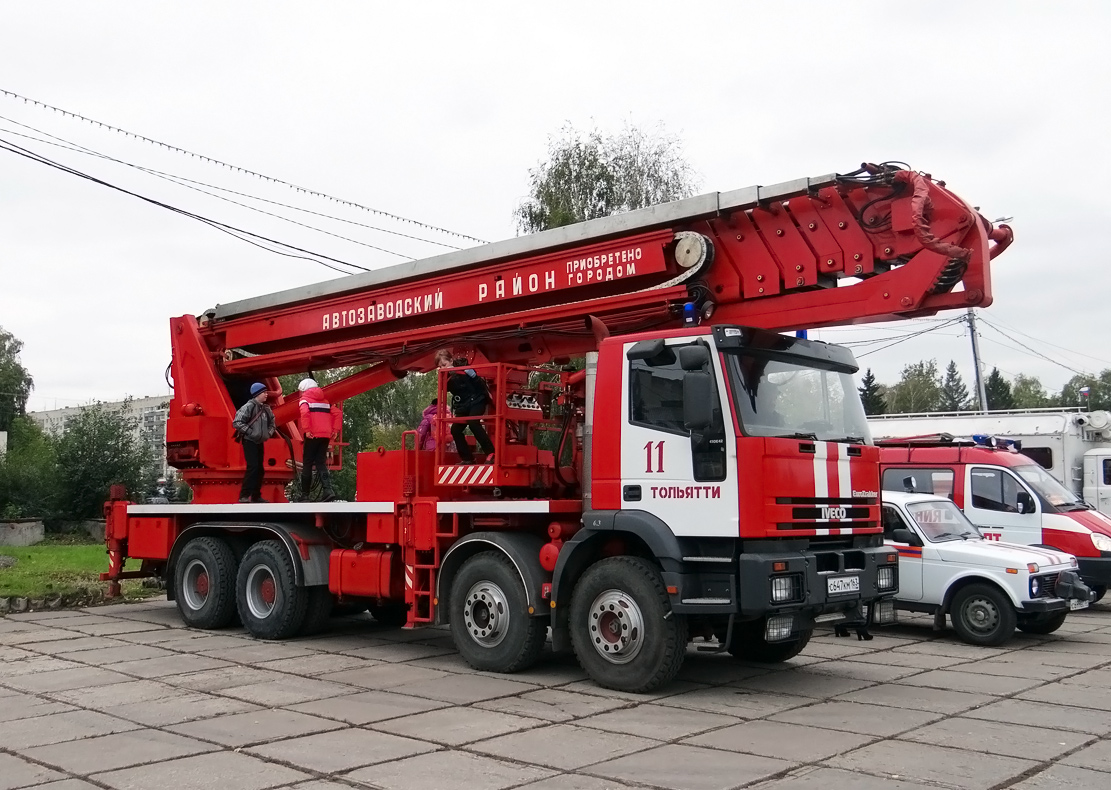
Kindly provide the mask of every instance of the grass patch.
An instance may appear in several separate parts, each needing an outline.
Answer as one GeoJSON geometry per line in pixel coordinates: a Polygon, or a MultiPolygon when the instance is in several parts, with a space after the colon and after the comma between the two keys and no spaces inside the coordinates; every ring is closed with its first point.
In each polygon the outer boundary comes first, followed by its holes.
{"type": "MultiPolygon", "coordinates": [[[[52,541],[28,547],[0,547],[0,554],[16,558],[14,566],[0,569],[0,596],[43,598],[104,589],[107,583],[99,581],[99,573],[107,571],[108,563],[105,546],[99,543],[89,544],[57,543],[52,541]]],[[[140,598],[159,593],[158,591],[145,588],[137,580],[123,583],[123,595],[129,598],[140,598]]]]}

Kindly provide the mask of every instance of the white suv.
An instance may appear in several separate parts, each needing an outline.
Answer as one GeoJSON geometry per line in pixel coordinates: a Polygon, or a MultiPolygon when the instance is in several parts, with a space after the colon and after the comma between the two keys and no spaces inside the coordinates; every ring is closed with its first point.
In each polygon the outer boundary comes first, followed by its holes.
{"type": "Polygon", "coordinates": [[[1087,607],[1093,594],[1078,578],[1076,557],[1057,550],[986,540],[950,499],[934,495],[883,491],[884,541],[899,552],[899,591],[896,597],[896,608],[934,614],[937,626],[943,628],[946,614],[951,616],[954,628],[963,641],[978,645],[998,645],[1012,636],[1016,627],[1028,633],[1049,634],[1061,627],[1069,611],[1087,607]]]}

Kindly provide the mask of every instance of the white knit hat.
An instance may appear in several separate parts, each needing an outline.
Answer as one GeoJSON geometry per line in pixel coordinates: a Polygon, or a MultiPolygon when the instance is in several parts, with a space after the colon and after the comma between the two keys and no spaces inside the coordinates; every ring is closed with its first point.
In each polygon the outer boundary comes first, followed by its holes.
{"type": "Polygon", "coordinates": [[[315,388],[319,386],[315,380],[311,378],[305,378],[299,383],[298,388],[299,392],[303,392],[311,388],[315,388]]]}

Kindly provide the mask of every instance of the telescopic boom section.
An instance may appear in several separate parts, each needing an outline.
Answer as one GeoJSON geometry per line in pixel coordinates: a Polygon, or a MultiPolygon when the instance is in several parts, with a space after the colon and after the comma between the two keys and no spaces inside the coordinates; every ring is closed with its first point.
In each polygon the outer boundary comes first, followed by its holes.
{"type": "Polygon", "coordinates": [[[385,361],[394,369],[429,369],[432,352],[441,346],[465,347],[489,361],[537,363],[594,349],[597,339],[583,319],[589,314],[603,321],[613,335],[704,320],[780,330],[892,320],[991,303],[989,261],[1012,241],[1009,227],[994,228],[975,210],[928,175],[867,164],[853,174],[825,176],[696,197],[364,274],[221,306],[207,312],[199,321],[200,336],[226,377],[256,377],[385,361]]]}

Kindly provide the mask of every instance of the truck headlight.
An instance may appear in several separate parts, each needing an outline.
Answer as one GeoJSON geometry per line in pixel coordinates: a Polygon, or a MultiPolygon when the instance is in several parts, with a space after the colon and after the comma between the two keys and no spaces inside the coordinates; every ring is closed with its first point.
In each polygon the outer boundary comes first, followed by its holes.
{"type": "Polygon", "coordinates": [[[1092,542],[1095,549],[1101,552],[1111,552],[1111,537],[1103,534],[1093,532],[1091,536],[1092,542]]]}
{"type": "Polygon", "coordinates": [[[788,614],[769,617],[766,624],[765,639],[768,642],[782,641],[790,638],[793,632],[793,626],[794,616],[788,614]]]}
{"type": "Polygon", "coordinates": [[[896,587],[896,575],[894,566],[880,566],[877,570],[877,586],[879,591],[893,591],[896,587]]]}
{"type": "Polygon", "coordinates": [[[782,576],[775,576],[771,578],[771,601],[774,603],[784,603],[801,599],[801,578],[796,574],[782,576]]]}

